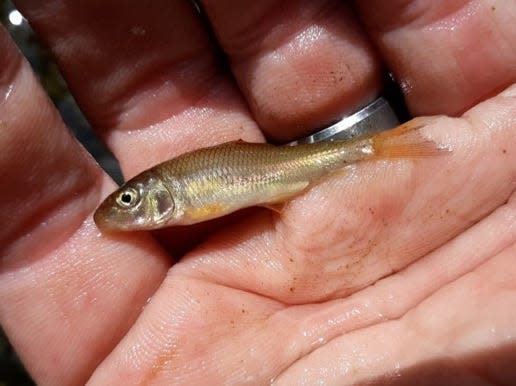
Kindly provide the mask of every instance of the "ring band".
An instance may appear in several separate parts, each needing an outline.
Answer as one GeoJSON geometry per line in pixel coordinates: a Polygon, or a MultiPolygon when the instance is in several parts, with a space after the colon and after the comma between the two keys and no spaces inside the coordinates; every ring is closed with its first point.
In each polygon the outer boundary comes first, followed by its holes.
{"type": "Polygon", "coordinates": [[[302,139],[291,142],[290,145],[313,143],[322,141],[343,140],[351,139],[360,136],[370,133],[386,130],[395,127],[400,123],[393,109],[385,98],[380,97],[367,105],[355,113],[345,117],[330,126],[302,139]]]}

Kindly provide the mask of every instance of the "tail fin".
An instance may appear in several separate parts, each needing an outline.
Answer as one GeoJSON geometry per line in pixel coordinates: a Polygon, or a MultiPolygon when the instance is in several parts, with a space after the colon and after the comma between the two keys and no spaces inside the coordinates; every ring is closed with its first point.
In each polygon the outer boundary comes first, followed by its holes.
{"type": "Polygon", "coordinates": [[[413,158],[428,157],[442,155],[451,150],[445,147],[440,146],[432,140],[425,138],[419,130],[424,126],[416,118],[393,129],[371,136],[374,152],[374,158],[413,158]]]}

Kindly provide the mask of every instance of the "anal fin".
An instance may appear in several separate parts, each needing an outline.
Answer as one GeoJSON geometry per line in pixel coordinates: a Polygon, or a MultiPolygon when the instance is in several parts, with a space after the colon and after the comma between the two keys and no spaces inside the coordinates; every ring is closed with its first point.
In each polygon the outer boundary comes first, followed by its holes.
{"type": "Polygon", "coordinates": [[[278,214],[282,214],[286,206],[286,202],[282,202],[283,203],[281,203],[261,204],[260,206],[268,209],[273,211],[278,214]]]}

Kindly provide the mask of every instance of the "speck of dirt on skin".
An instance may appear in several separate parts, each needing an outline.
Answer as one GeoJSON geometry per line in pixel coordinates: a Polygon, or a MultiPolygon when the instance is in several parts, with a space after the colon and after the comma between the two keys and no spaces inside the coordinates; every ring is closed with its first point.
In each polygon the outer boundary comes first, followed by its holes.
{"type": "Polygon", "coordinates": [[[142,383],[143,384],[150,384],[153,380],[157,378],[159,374],[163,372],[165,368],[171,361],[175,353],[168,350],[159,354],[155,361],[152,365],[150,371],[146,375],[142,383]]]}

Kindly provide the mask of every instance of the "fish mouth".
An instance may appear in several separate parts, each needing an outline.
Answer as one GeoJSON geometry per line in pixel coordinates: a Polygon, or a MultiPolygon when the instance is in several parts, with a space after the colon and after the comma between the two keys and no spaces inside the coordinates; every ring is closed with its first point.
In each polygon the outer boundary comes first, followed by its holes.
{"type": "Polygon", "coordinates": [[[119,213],[108,205],[101,204],[97,209],[93,215],[93,219],[98,229],[105,233],[120,232],[129,231],[146,230],[146,228],[140,224],[134,223],[134,221],[130,221],[124,220],[124,216],[119,213]]]}
{"type": "Polygon", "coordinates": [[[106,214],[105,209],[104,211],[103,205],[100,205],[95,212],[93,216],[93,219],[97,227],[103,232],[113,232],[123,230],[120,226],[120,224],[115,221],[110,220],[110,216],[106,214]]]}
{"type": "Polygon", "coordinates": [[[108,220],[107,222],[106,219],[103,215],[101,211],[101,207],[99,207],[95,212],[93,216],[93,218],[94,222],[97,227],[98,228],[103,231],[107,231],[111,230],[112,226],[111,228],[108,220]]]}

